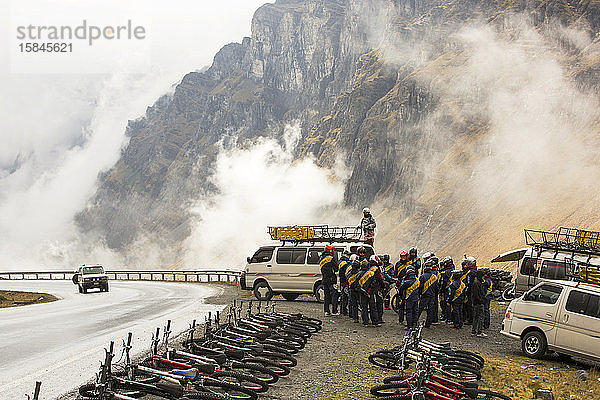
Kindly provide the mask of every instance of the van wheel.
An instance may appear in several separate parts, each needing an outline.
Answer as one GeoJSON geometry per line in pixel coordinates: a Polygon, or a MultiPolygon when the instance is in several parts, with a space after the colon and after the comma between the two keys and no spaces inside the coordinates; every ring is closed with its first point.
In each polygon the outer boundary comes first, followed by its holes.
{"type": "Polygon", "coordinates": [[[254,287],[253,293],[256,298],[261,301],[270,301],[273,296],[273,292],[269,285],[264,281],[259,281],[261,282],[256,283],[254,287]]]}
{"type": "Polygon", "coordinates": [[[323,286],[320,282],[316,287],[314,291],[314,295],[316,299],[316,301],[320,303],[324,302],[324,291],[323,286]]]}
{"type": "Polygon", "coordinates": [[[289,293],[283,293],[282,296],[285,300],[289,301],[293,301],[296,300],[299,296],[299,294],[289,293]]]}
{"type": "Polygon", "coordinates": [[[524,336],[522,340],[522,351],[527,357],[539,359],[546,353],[547,347],[547,342],[545,336],[541,332],[537,331],[531,331],[524,336]]]}

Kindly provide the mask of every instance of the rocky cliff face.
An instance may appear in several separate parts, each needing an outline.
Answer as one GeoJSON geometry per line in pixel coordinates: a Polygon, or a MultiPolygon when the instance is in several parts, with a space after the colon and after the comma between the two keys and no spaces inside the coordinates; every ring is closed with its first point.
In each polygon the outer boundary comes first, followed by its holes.
{"type": "MultiPolygon", "coordinates": [[[[100,178],[98,193],[77,219],[82,229],[98,233],[112,249],[125,249],[145,237],[160,237],[165,248],[164,263],[179,259],[181,241],[189,235],[189,202],[213,190],[209,179],[220,142],[244,147],[260,136],[280,137],[285,124],[298,118],[302,123],[302,136],[296,157],[314,155],[319,165],[330,168],[341,158],[351,171],[344,197],[347,206],[373,205],[380,221],[380,243],[390,252],[412,244],[459,253],[477,245],[485,257],[519,241],[519,231],[525,222],[548,228],[560,223],[577,223],[577,213],[553,212],[551,219],[543,220],[539,211],[528,213],[509,204],[516,191],[510,184],[511,178],[495,179],[511,167],[500,163],[502,149],[516,144],[508,133],[512,122],[531,128],[517,131],[524,135],[558,127],[537,121],[536,114],[521,113],[524,107],[535,107],[538,101],[527,102],[531,93],[542,97],[546,88],[562,92],[567,101],[550,102],[548,118],[562,126],[560,133],[586,138],[597,136],[597,116],[591,107],[598,87],[600,6],[594,2],[574,0],[531,1],[455,0],[281,0],[258,9],[252,22],[252,36],[222,48],[207,71],[187,74],[171,96],[160,99],[143,118],[128,124],[129,143],[118,163],[100,178]],[[492,244],[479,238],[490,236],[490,232],[499,232],[492,244]],[[515,220],[508,223],[502,217],[515,212],[515,220]],[[497,236],[515,238],[499,243],[497,236]],[[540,76],[548,76],[554,83],[545,82],[540,76]],[[587,103],[576,104],[582,94],[587,103]],[[510,107],[510,101],[522,102],[510,107]]],[[[546,205],[553,201],[550,194],[536,190],[534,196],[546,205]]],[[[573,185],[560,185],[572,194],[562,200],[573,206],[573,185]]],[[[524,175],[542,180],[552,186],[551,175],[524,175]]],[[[585,165],[593,170],[595,161],[585,165]]],[[[515,164],[526,169],[530,164],[515,164]]]]}

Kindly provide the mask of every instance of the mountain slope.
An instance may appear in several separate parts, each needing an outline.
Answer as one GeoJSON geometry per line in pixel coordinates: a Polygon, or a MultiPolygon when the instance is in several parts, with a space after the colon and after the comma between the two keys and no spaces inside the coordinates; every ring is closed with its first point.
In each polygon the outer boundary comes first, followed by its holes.
{"type": "Polygon", "coordinates": [[[597,178],[598,98],[600,1],[385,0],[282,0],[260,7],[252,21],[252,37],[223,47],[207,71],[187,74],[171,96],[160,99],[142,119],[131,122],[127,131],[130,141],[117,165],[101,177],[97,194],[77,220],[86,232],[99,235],[113,249],[126,250],[142,240],[161,242],[164,263],[171,264],[181,256],[183,240],[190,234],[190,204],[215,190],[210,179],[216,156],[222,146],[248,147],[263,135],[283,141],[283,127],[292,121],[301,120],[302,137],[296,152],[297,159],[314,156],[319,166],[333,168],[341,159],[349,170],[344,197],[346,207],[374,206],[380,227],[377,242],[383,250],[394,252],[413,244],[458,256],[467,251],[486,259],[509,246],[519,246],[523,226],[550,228],[560,224],[593,227],[598,223],[592,211],[600,193],[593,185],[597,178]]]}

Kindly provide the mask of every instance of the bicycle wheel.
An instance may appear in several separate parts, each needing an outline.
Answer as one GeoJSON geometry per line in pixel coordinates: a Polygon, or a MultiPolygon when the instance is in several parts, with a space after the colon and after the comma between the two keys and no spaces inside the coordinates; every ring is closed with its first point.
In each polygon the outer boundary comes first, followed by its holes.
{"type": "Polygon", "coordinates": [[[289,355],[296,354],[300,351],[292,347],[293,350],[291,350],[287,347],[282,346],[281,344],[263,343],[263,346],[264,350],[272,351],[275,352],[289,355]]]}
{"type": "Polygon", "coordinates": [[[79,395],[87,399],[99,399],[99,394],[96,388],[96,384],[86,384],[79,387],[79,395]]]}
{"type": "Polygon", "coordinates": [[[407,379],[411,377],[408,375],[401,375],[397,376],[389,376],[384,378],[383,381],[385,384],[390,383],[399,382],[407,380],[407,379]]]}
{"type": "Polygon", "coordinates": [[[199,392],[193,392],[187,393],[182,397],[177,400],[197,400],[195,399],[204,400],[228,400],[228,397],[224,395],[216,393],[197,391],[199,392]]]}
{"type": "Polygon", "coordinates": [[[481,379],[481,374],[479,370],[458,364],[443,364],[440,368],[441,373],[451,378],[458,380],[472,381],[481,379]]]}
{"type": "Polygon", "coordinates": [[[476,399],[481,400],[491,400],[495,399],[512,400],[509,396],[504,395],[500,393],[488,390],[479,389],[477,393],[477,395],[476,399]]]}
{"type": "Polygon", "coordinates": [[[373,364],[380,367],[389,369],[393,369],[397,370],[398,368],[397,361],[398,363],[398,358],[391,354],[378,352],[373,354],[369,355],[368,360],[373,364]]]}
{"type": "Polygon", "coordinates": [[[262,393],[267,391],[269,387],[268,384],[252,375],[243,372],[237,371],[226,371],[220,370],[215,372],[210,376],[217,378],[222,381],[239,384],[245,388],[252,390],[257,393],[262,393]]]}
{"type": "Polygon", "coordinates": [[[297,365],[297,360],[293,357],[287,354],[277,352],[269,351],[264,351],[258,354],[262,358],[269,359],[287,367],[293,367],[297,365]]]}
{"type": "Polygon", "coordinates": [[[291,355],[296,354],[298,353],[300,349],[290,342],[283,340],[276,340],[268,338],[263,341],[263,345],[267,345],[268,344],[279,347],[281,350],[286,352],[291,355]]]}
{"type": "Polygon", "coordinates": [[[386,383],[382,384],[371,387],[370,392],[373,395],[379,397],[397,395],[405,395],[410,394],[410,389],[408,381],[400,381],[402,382],[386,383]]]}
{"type": "Polygon", "coordinates": [[[249,363],[235,362],[231,365],[232,369],[250,374],[264,382],[268,384],[276,383],[279,379],[279,375],[268,368],[261,366],[263,365],[249,363]]]}
{"type": "Polygon", "coordinates": [[[240,360],[245,363],[256,364],[262,365],[262,366],[267,368],[280,376],[285,376],[290,374],[290,369],[286,366],[274,361],[260,357],[247,357],[240,360]]]}
{"type": "Polygon", "coordinates": [[[479,367],[481,370],[484,366],[485,362],[484,358],[480,355],[476,353],[464,350],[453,350],[452,352],[448,352],[448,355],[454,357],[459,357],[471,360],[475,362],[479,367]]]}
{"type": "Polygon", "coordinates": [[[246,388],[238,384],[222,381],[218,379],[204,379],[202,383],[197,383],[196,388],[201,391],[207,391],[213,393],[221,394],[226,396],[230,399],[241,400],[255,400],[258,398],[258,394],[254,391],[246,388]]]}

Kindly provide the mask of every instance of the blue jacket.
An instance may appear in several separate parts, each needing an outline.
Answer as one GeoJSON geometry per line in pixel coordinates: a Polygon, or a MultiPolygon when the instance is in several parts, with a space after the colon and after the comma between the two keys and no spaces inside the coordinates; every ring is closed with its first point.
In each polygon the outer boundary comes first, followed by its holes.
{"type": "Polygon", "coordinates": [[[400,293],[402,293],[405,300],[408,302],[419,301],[419,296],[420,280],[414,277],[410,277],[403,280],[400,286],[400,293]]]}
{"type": "Polygon", "coordinates": [[[422,297],[433,297],[437,294],[438,275],[434,273],[430,272],[425,272],[419,277],[420,283],[421,281],[420,288],[420,293],[422,297]]]}

